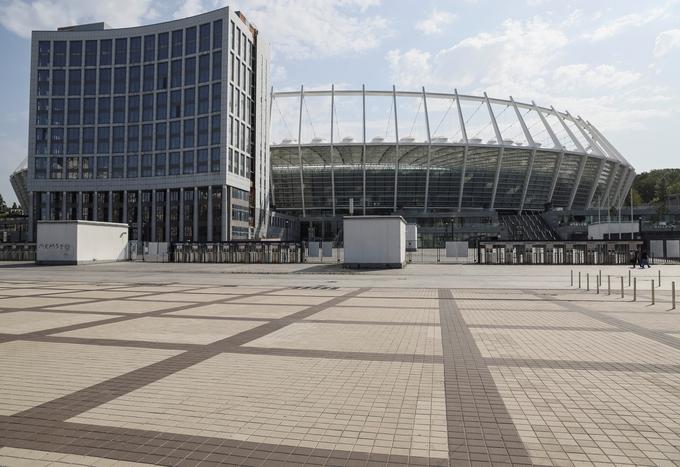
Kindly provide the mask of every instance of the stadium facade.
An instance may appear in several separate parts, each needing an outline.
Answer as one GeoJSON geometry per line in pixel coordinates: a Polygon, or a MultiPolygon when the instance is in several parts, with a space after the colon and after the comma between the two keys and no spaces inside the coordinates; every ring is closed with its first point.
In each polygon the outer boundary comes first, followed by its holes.
{"type": "Polygon", "coordinates": [[[530,103],[480,96],[421,91],[373,90],[305,90],[303,86],[299,91],[273,93],[271,157],[273,184],[272,202],[277,211],[300,217],[303,221],[302,238],[334,239],[341,235],[339,219],[346,214],[373,215],[398,213],[437,235],[446,234],[447,229],[460,233],[459,238],[494,236],[491,225],[499,225],[498,215],[537,216],[548,211],[580,215],[621,207],[635,176],[635,170],[594,125],[580,117],[530,103]]]}
{"type": "Polygon", "coordinates": [[[270,187],[268,135],[270,85],[268,46],[243,14],[227,7],[197,16],[159,24],[113,30],[100,23],[61,28],[56,31],[33,31],[31,49],[30,118],[26,187],[32,236],[37,219],[80,219],[129,223],[131,240],[160,241],[215,241],[266,236],[270,187]]]}

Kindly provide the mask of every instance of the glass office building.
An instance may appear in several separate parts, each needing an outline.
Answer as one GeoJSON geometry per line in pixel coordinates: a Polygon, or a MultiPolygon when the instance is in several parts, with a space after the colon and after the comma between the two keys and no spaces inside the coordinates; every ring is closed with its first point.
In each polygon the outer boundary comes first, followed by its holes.
{"type": "Polygon", "coordinates": [[[38,220],[68,220],[77,219],[129,223],[131,241],[214,241],[260,237],[266,235],[270,187],[268,135],[270,83],[268,46],[243,14],[228,7],[196,16],[155,25],[110,30],[103,22],[62,28],[55,31],[34,31],[32,38],[28,180],[31,225],[38,220]]]}

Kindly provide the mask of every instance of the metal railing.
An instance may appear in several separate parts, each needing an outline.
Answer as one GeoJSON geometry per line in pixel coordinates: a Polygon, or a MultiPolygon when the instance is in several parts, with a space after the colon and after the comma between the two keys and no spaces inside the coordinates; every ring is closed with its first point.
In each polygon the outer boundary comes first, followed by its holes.
{"type": "Polygon", "coordinates": [[[28,243],[10,244],[0,243],[0,261],[35,261],[36,257],[36,243],[28,243]]]}
{"type": "Polygon", "coordinates": [[[257,264],[273,264],[300,263],[304,261],[304,249],[301,244],[289,242],[234,241],[227,242],[193,243],[172,243],[169,254],[170,261],[181,263],[234,263],[257,264]]]}

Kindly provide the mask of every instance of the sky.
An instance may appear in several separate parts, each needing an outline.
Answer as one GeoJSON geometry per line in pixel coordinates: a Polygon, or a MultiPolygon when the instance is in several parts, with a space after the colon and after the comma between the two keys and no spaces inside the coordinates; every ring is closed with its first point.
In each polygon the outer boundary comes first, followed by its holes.
{"type": "Polygon", "coordinates": [[[30,30],[48,30],[67,25],[103,21],[114,28],[150,24],[197,14],[227,5],[240,9],[253,22],[272,47],[272,76],[275,89],[324,88],[333,83],[339,88],[391,89],[394,84],[399,90],[458,91],[465,94],[480,94],[531,102],[580,115],[597,126],[639,172],[657,168],[680,167],[680,151],[676,140],[680,127],[680,0],[259,0],[186,0],[0,0],[0,103],[0,193],[10,202],[15,200],[8,178],[27,153],[30,30]]]}

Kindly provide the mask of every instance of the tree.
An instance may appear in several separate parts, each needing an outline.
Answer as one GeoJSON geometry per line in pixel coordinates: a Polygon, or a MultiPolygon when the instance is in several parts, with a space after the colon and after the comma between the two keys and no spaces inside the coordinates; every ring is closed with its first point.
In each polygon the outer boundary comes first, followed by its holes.
{"type": "Polygon", "coordinates": [[[3,213],[7,211],[7,206],[1,194],[0,195],[0,213],[3,213]]]}

